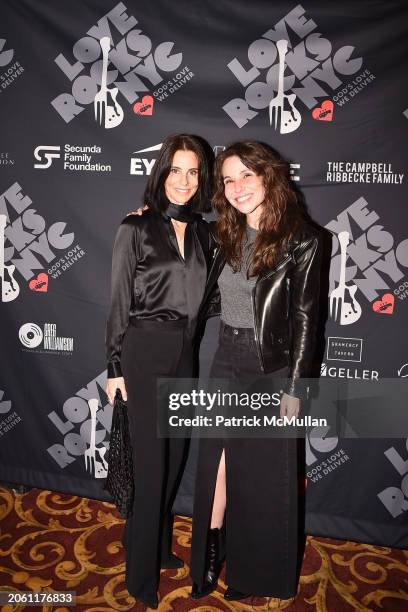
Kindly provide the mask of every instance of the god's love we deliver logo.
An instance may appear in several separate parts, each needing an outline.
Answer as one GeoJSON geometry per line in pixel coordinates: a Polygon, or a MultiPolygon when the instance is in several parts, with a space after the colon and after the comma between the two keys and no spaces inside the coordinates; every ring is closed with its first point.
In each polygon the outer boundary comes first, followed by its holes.
{"type": "Polygon", "coordinates": [[[331,41],[322,36],[315,21],[307,16],[302,5],[298,4],[273,26],[248,46],[247,57],[235,57],[227,65],[229,69],[244,88],[243,97],[236,97],[228,101],[222,108],[225,112],[240,129],[262,112],[267,113],[270,127],[282,134],[288,134],[298,129],[302,122],[302,114],[305,108],[313,120],[330,123],[334,118],[334,103],[340,107],[347,103],[375,78],[368,69],[362,70],[363,58],[356,56],[355,47],[348,45],[335,49],[331,41]]]}
{"type": "Polygon", "coordinates": [[[0,266],[1,302],[10,302],[16,299],[19,295],[23,285],[33,292],[47,292],[50,278],[56,280],[67,270],[81,260],[85,253],[79,244],[75,244],[75,234],[67,229],[67,222],[59,221],[49,224],[45,218],[38,213],[32,200],[23,190],[19,183],[15,182],[0,196],[0,266]]]}
{"type": "Polygon", "coordinates": [[[126,6],[120,2],[101,18],[73,46],[71,59],[60,53],[54,61],[71,83],[71,91],[62,93],[52,100],[51,104],[67,124],[91,105],[94,120],[104,128],[109,129],[119,126],[124,119],[126,107],[131,106],[133,115],[148,117],[153,114],[155,101],[162,102],[195,76],[188,66],[183,65],[183,53],[174,50],[175,41],[167,41],[155,44],[151,38],[138,27],[138,20],[133,16],[128,14],[126,6]]]}

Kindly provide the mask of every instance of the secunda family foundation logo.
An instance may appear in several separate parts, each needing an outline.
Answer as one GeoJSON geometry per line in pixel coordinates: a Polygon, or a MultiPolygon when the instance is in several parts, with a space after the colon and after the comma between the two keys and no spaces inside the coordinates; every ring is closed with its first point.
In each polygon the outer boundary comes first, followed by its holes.
{"type": "Polygon", "coordinates": [[[355,324],[360,318],[364,308],[368,306],[375,316],[387,317],[392,316],[397,306],[395,296],[401,301],[406,299],[408,292],[404,291],[404,284],[408,266],[408,238],[396,237],[384,228],[384,224],[378,213],[369,209],[369,203],[364,197],[360,197],[348,207],[338,214],[337,218],[329,222],[325,227],[333,233],[333,244],[330,270],[329,307],[331,318],[341,326],[355,324]]]}
{"type": "Polygon", "coordinates": [[[51,353],[55,355],[72,354],[74,347],[74,341],[73,337],[62,337],[57,335],[57,328],[55,323],[44,323],[42,327],[34,323],[31,322],[23,324],[20,328],[18,333],[20,342],[24,346],[26,350],[44,353],[51,353]]]}
{"type": "Polygon", "coordinates": [[[311,119],[324,123],[334,120],[334,101],[340,106],[344,104],[344,96],[335,99],[334,92],[345,86],[347,92],[355,89],[354,95],[375,78],[368,70],[364,71],[364,79],[359,72],[362,68],[363,60],[352,45],[336,46],[319,32],[317,23],[306,14],[302,5],[298,4],[269,29],[260,34],[259,38],[249,44],[247,53],[234,58],[226,65],[244,89],[241,97],[235,97],[222,106],[225,112],[240,129],[261,113],[267,116],[270,127],[284,135],[299,129],[306,112],[311,119]],[[356,75],[353,82],[348,82],[352,74],[356,75]]]}
{"type": "Polygon", "coordinates": [[[45,170],[49,168],[53,165],[54,161],[62,159],[62,162],[55,162],[58,167],[62,167],[64,171],[71,172],[111,172],[112,168],[110,164],[105,164],[100,162],[100,156],[102,152],[102,148],[97,145],[75,145],[65,144],[63,148],[59,145],[38,145],[34,150],[34,169],[45,170]]]}
{"type": "Polygon", "coordinates": [[[124,120],[126,108],[130,108],[133,117],[146,121],[143,117],[152,115],[155,100],[162,102],[191,80],[194,75],[188,66],[182,66],[184,53],[174,50],[176,42],[166,41],[156,44],[138,25],[138,21],[133,15],[129,15],[124,4],[119,2],[93,25],[72,47],[72,58],[60,53],[54,61],[69,80],[70,90],[59,94],[50,103],[67,124],[88,108],[94,121],[105,129],[116,128],[124,120]]]}
{"type": "Polygon", "coordinates": [[[67,270],[78,262],[85,255],[85,251],[80,245],[75,243],[75,234],[67,228],[67,223],[63,221],[57,221],[49,224],[45,218],[37,212],[37,206],[23,189],[19,183],[15,182],[5,191],[0,196],[0,262],[1,296],[2,302],[11,302],[19,296],[23,284],[31,291],[43,293],[48,291],[50,278],[56,280],[67,270]]]}

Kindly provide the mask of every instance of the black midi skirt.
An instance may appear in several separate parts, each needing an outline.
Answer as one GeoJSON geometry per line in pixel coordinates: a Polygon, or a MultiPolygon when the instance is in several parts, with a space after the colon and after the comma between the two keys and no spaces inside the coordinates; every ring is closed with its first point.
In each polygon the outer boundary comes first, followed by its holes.
{"type": "MultiPolygon", "coordinates": [[[[260,596],[272,596],[284,599],[294,596],[297,590],[299,568],[303,552],[302,517],[299,513],[298,486],[299,471],[303,471],[299,463],[299,444],[297,439],[254,439],[242,438],[200,439],[194,504],[191,564],[192,580],[201,586],[204,579],[207,536],[210,523],[215,485],[220,458],[224,449],[226,464],[226,491],[227,497],[225,527],[226,584],[242,592],[260,596]]],[[[243,378],[253,376],[262,376],[252,329],[232,328],[221,324],[220,341],[210,373],[211,378],[243,378]]],[[[268,375],[282,378],[287,376],[287,369],[268,375]]]]}
{"type": "Polygon", "coordinates": [[[157,377],[191,377],[193,372],[193,346],[183,321],[170,321],[162,322],[139,320],[134,324],[130,324],[125,335],[122,348],[121,364],[128,396],[128,411],[133,455],[135,495],[132,516],[126,522],[123,539],[126,555],[126,585],[130,594],[143,599],[149,599],[155,596],[158,587],[161,561],[167,559],[171,551],[172,522],[171,509],[184,466],[187,452],[187,441],[183,439],[166,439],[157,437],[157,377]]]}

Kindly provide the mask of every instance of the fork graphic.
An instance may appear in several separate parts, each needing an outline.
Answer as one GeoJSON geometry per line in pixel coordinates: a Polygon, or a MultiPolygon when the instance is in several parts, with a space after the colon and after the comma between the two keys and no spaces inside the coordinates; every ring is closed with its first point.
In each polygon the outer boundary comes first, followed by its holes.
{"type": "Polygon", "coordinates": [[[104,458],[106,448],[104,447],[100,449],[95,446],[96,416],[98,408],[98,400],[93,398],[88,401],[91,414],[91,427],[90,444],[89,449],[86,450],[84,454],[86,469],[97,478],[105,478],[107,475],[107,464],[104,458]],[[103,462],[98,461],[96,458],[96,452],[97,450],[103,462]]]}
{"type": "Polygon", "coordinates": [[[296,98],[296,94],[284,94],[284,81],[285,59],[288,47],[288,40],[278,40],[276,46],[278,51],[279,59],[278,89],[277,94],[269,103],[269,113],[270,125],[274,124],[275,131],[279,125],[280,134],[286,134],[294,131],[301,125],[301,115],[294,105],[296,98]]]}
{"type": "Polygon", "coordinates": [[[343,231],[338,234],[338,236],[341,252],[339,285],[330,294],[330,314],[333,320],[341,325],[347,325],[356,322],[360,317],[362,312],[361,307],[355,298],[355,294],[358,287],[354,284],[347,285],[345,279],[347,251],[347,247],[349,243],[349,232],[343,231]],[[346,291],[349,296],[349,300],[346,300],[346,291]]]}
{"type": "Polygon", "coordinates": [[[108,58],[110,47],[110,37],[104,37],[100,39],[100,45],[102,50],[103,58],[101,81],[101,90],[95,95],[94,102],[95,120],[106,128],[113,128],[117,126],[122,122],[124,115],[123,110],[117,100],[118,88],[107,88],[107,71],[109,59],[108,58]],[[108,95],[112,98],[113,105],[108,103],[108,95]]]}

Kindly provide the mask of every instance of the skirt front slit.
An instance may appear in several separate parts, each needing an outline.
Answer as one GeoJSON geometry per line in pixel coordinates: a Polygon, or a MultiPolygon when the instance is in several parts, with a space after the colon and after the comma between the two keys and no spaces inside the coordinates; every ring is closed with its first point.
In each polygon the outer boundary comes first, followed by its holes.
{"type": "MultiPolygon", "coordinates": [[[[226,473],[226,494],[227,498],[225,522],[226,584],[242,592],[260,596],[272,596],[284,599],[294,596],[297,591],[299,556],[302,547],[299,535],[298,510],[298,440],[279,438],[242,438],[204,439],[200,440],[194,504],[191,567],[192,580],[201,587],[204,579],[207,535],[210,525],[214,491],[221,452],[225,449],[226,473]]],[[[211,378],[240,379],[247,377],[265,377],[261,371],[252,329],[241,328],[235,329],[221,324],[220,341],[210,373],[211,378]]],[[[268,378],[286,378],[287,368],[268,374],[268,378]]]]}

